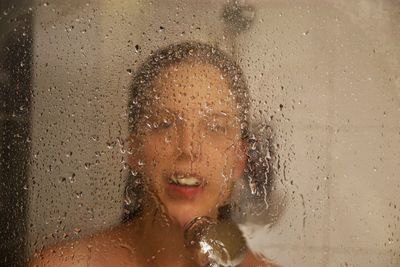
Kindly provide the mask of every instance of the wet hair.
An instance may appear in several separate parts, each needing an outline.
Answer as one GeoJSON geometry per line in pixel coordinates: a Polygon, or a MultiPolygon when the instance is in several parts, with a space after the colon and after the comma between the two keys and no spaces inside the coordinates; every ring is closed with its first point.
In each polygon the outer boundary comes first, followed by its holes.
{"type": "MultiPolygon", "coordinates": [[[[249,117],[250,100],[249,91],[244,75],[239,65],[220,49],[213,45],[197,42],[182,42],[167,46],[151,53],[149,57],[139,67],[135,73],[130,86],[130,96],[128,106],[128,123],[130,132],[134,133],[140,130],[138,124],[144,113],[145,109],[151,106],[157,93],[153,85],[154,81],[160,78],[161,72],[169,67],[182,63],[207,64],[211,65],[216,68],[221,72],[222,77],[228,81],[231,92],[239,110],[239,116],[241,131],[241,137],[246,140],[249,145],[248,160],[244,177],[246,186],[245,191],[252,192],[246,196],[246,201],[255,203],[258,208],[266,210],[267,203],[266,197],[272,189],[274,172],[271,166],[272,159],[270,136],[272,135],[264,136],[263,142],[260,142],[261,137],[256,135],[250,130],[249,117]],[[265,150],[265,154],[260,152],[265,150]]],[[[128,177],[126,189],[123,221],[128,221],[138,215],[141,210],[141,200],[144,189],[140,174],[132,173],[128,177]]],[[[230,218],[235,210],[240,209],[237,204],[229,204],[220,208],[219,213],[221,218],[230,218]]],[[[268,126],[265,133],[270,133],[268,126]]]]}

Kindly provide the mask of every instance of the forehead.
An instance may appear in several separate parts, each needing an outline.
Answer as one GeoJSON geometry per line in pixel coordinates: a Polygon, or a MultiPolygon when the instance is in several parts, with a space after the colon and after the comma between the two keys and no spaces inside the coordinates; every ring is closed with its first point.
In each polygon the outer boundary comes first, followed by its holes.
{"type": "Polygon", "coordinates": [[[157,106],[175,110],[181,111],[200,110],[214,112],[237,113],[234,96],[231,90],[228,78],[218,69],[210,64],[186,62],[173,65],[167,68],[161,72],[158,78],[154,81],[153,86],[159,97],[157,101],[157,106]]]}

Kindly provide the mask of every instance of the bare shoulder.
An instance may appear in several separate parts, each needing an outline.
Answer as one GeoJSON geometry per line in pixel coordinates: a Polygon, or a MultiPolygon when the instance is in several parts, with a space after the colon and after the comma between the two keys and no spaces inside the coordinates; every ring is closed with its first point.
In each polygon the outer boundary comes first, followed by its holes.
{"type": "Polygon", "coordinates": [[[63,242],[39,252],[34,253],[30,260],[29,267],[74,267],[87,266],[100,267],[119,266],[134,267],[139,266],[136,264],[135,249],[127,241],[123,228],[119,227],[116,227],[75,241],[63,242]]]}
{"type": "Polygon", "coordinates": [[[39,252],[35,252],[31,257],[29,267],[44,267],[57,266],[61,267],[74,266],[88,266],[88,261],[90,253],[90,247],[85,245],[86,242],[83,240],[76,240],[78,241],[63,242],[39,252]]]}
{"type": "Polygon", "coordinates": [[[245,260],[242,262],[241,267],[282,267],[271,262],[261,254],[254,254],[253,252],[249,251],[246,256],[245,260]]]}

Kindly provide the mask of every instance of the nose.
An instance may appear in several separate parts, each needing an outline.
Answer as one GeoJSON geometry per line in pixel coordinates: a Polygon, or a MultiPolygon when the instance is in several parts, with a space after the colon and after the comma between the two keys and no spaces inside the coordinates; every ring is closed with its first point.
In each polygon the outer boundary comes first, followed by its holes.
{"type": "Polygon", "coordinates": [[[190,121],[183,119],[179,119],[176,126],[178,134],[177,135],[177,154],[178,160],[185,160],[192,161],[199,158],[200,153],[200,143],[198,139],[198,133],[196,133],[196,128],[194,123],[190,121]]]}

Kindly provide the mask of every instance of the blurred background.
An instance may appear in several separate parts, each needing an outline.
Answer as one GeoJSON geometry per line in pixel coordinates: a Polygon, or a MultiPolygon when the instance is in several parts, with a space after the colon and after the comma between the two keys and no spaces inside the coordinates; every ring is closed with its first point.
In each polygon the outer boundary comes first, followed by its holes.
{"type": "Polygon", "coordinates": [[[196,40],[216,44],[235,58],[244,70],[252,95],[252,111],[255,123],[265,123],[274,129],[280,163],[277,180],[277,189],[284,197],[282,213],[274,223],[263,225],[249,222],[241,225],[251,248],[284,266],[387,266],[400,267],[400,2],[391,0],[318,1],[314,0],[202,1],[177,0],[155,1],[106,0],[90,1],[73,0],[63,1],[1,0],[0,9],[0,266],[22,266],[34,251],[66,239],[78,238],[83,235],[109,227],[120,221],[127,171],[124,141],[127,136],[127,106],[129,82],[139,64],[153,51],[168,44],[186,40],[196,40]]]}

